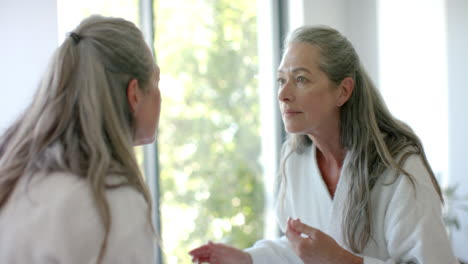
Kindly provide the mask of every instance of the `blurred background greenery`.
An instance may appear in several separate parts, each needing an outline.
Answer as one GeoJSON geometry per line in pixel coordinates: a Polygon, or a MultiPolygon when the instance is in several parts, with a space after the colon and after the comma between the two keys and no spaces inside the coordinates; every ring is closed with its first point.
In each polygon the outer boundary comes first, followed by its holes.
{"type": "Polygon", "coordinates": [[[259,111],[256,6],[255,1],[245,0],[232,1],[224,0],[174,0],[168,1],[160,0],[155,2],[155,49],[158,62],[161,68],[161,79],[160,86],[163,96],[162,112],[158,140],[159,148],[162,233],[166,263],[191,263],[187,251],[211,240],[225,242],[240,248],[251,246],[263,234],[263,201],[262,168],[259,160],[261,148],[259,130],[259,111]]]}

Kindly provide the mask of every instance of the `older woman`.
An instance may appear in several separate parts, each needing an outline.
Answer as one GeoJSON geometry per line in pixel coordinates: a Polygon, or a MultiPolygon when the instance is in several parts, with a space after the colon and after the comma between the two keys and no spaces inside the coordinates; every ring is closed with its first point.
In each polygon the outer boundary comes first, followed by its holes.
{"type": "Polygon", "coordinates": [[[286,131],[291,134],[284,145],[282,155],[282,175],[277,207],[278,222],[285,235],[280,239],[259,241],[253,247],[243,251],[221,244],[209,243],[190,252],[194,261],[204,261],[217,264],[228,263],[322,263],[372,264],[417,263],[423,264],[457,263],[453,255],[441,217],[442,194],[428,162],[421,142],[408,126],[393,117],[386,107],[378,91],[365,72],[351,43],[336,30],[326,27],[301,27],[290,34],[286,42],[286,49],[278,73],[279,88],[278,98],[286,131]]]}
{"type": "Polygon", "coordinates": [[[137,164],[133,146],[153,142],[159,118],[161,98],[158,86],[159,70],[140,30],[132,23],[122,19],[91,16],[79,25],[56,51],[32,102],[21,117],[12,125],[0,139],[0,262],[5,263],[150,263],[154,261],[155,241],[151,218],[151,197],[137,164]]]}

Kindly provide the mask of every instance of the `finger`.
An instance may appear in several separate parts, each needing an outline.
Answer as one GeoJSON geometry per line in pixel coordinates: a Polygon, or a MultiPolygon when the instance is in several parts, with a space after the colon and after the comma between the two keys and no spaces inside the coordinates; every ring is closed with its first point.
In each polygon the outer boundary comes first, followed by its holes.
{"type": "Polygon", "coordinates": [[[314,237],[316,232],[319,230],[317,229],[316,229],[303,223],[298,219],[294,220],[292,220],[291,223],[292,229],[293,229],[297,232],[302,233],[310,237],[314,237]]]}
{"type": "Polygon", "coordinates": [[[209,259],[212,257],[210,256],[197,256],[192,258],[192,262],[202,263],[207,262],[209,262],[209,259]]]}
{"type": "Polygon", "coordinates": [[[209,263],[209,257],[202,257],[198,258],[194,257],[193,259],[192,257],[192,263],[209,263]]]}
{"type": "Polygon", "coordinates": [[[218,264],[219,262],[217,257],[212,255],[211,255],[209,259],[209,263],[214,264],[218,264]]]}
{"type": "Polygon", "coordinates": [[[190,251],[189,254],[193,256],[196,255],[205,254],[206,252],[210,252],[211,250],[211,246],[209,245],[204,245],[202,246],[197,248],[190,251]]]}
{"type": "Polygon", "coordinates": [[[197,248],[193,249],[187,253],[191,254],[189,255],[193,255],[192,254],[203,250],[204,247],[206,247],[206,245],[204,245],[197,248]]]}
{"type": "Polygon", "coordinates": [[[289,218],[287,223],[287,227],[291,230],[290,231],[295,233],[299,235],[302,233],[295,229],[295,228],[292,224],[294,220],[291,218],[289,218]]]}
{"type": "Polygon", "coordinates": [[[287,223],[287,227],[288,225],[290,230],[295,232],[298,233],[300,233],[294,228],[295,227],[291,225],[293,224],[291,224],[293,220],[293,218],[289,217],[288,216],[287,223]]]}
{"type": "Polygon", "coordinates": [[[193,259],[194,258],[206,258],[212,255],[212,253],[207,251],[208,252],[200,252],[196,254],[191,255],[193,259]]]}
{"type": "Polygon", "coordinates": [[[209,260],[211,256],[194,256],[196,257],[192,257],[192,262],[198,263],[202,263],[209,262],[209,260]]]}
{"type": "Polygon", "coordinates": [[[298,244],[303,238],[299,235],[301,234],[295,230],[294,229],[292,226],[292,220],[290,219],[288,219],[286,227],[286,231],[285,234],[288,239],[294,246],[298,244]]]}

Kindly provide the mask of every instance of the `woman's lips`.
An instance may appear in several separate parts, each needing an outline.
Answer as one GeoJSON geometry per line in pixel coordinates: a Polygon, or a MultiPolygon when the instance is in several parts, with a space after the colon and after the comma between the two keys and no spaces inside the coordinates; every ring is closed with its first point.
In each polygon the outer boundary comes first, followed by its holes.
{"type": "Polygon", "coordinates": [[[283,115],[286,117],[292,117],[302,113],[302,112],[294,110],[288,110],[284,111],[283,115]]]}

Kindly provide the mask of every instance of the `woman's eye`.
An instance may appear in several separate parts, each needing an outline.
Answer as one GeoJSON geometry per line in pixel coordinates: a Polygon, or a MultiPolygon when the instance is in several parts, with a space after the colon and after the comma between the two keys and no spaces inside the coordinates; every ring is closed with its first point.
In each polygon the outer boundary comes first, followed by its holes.
{"type": "Polygon", "coordinates": [[[297,82],[302,83],[306,82],[308,80],[306,78],[302,76],[299,76],[296,78],[297,82]]]}
{"type": "Polygon", "coordinates": [[[282,78],[278,78],[277,80],[278,84],[282,86],[283,84],[284,86],[285,80],[282,78]]]}

